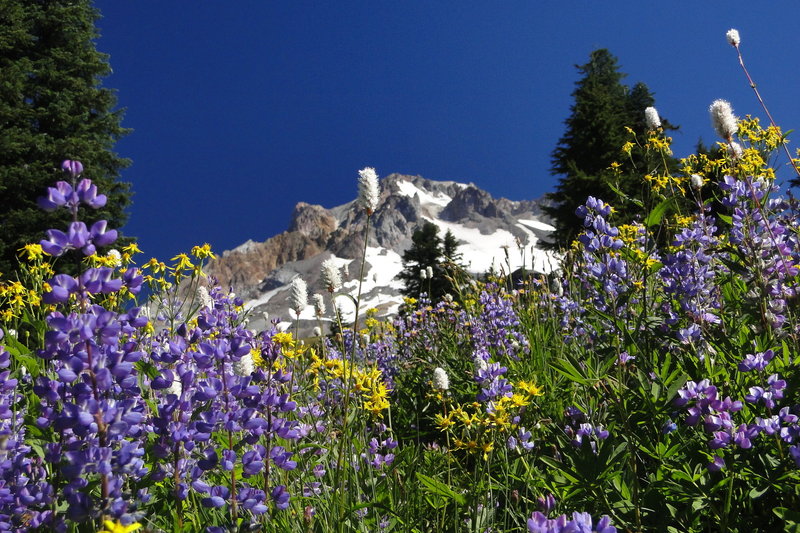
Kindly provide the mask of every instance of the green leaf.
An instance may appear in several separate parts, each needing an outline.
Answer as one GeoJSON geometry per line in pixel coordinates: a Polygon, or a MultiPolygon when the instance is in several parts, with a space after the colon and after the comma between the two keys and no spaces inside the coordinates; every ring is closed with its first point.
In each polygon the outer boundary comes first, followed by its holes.
{"type": "Polygon", "coordinates": [[[732,218],[730,215],[720,214],[722,213],[717,213],[717,217],[724,222],[730,225],[732,224],[732,218]]]}
{"type": "Polygon", "coordinates": [[[578,483],[579,479],[575,473],[570,471],[564,464],[555,460],[550,457],[543,456],[539,458],[543,462],[548,466],[562,473],[567,479],[573,483],[578,483]]]}
{"type": "Polygon", "coordinates": [[[18,354],[14,356],[19,365],[24,367],[30,373],[31,377],[35,379],[40,375],[41,371],[41,360],[38,358],[30,355],[27,353],[25,354],[18,354]]]}
{"type": "Polygon", "coordinates": [[[582,372],[574,365],[569,361],[565,359],[558,359],[553,363],[553,367],[561,374],[571,381],[585,385],[589,385],[593,382],[581,373],[582,372]]]}
{"type": "Polygon", "coordinates": [[[674,197],[670,197],[661,202],[650,211],[644,221],[645,226],[650,227],[659,224],[666,213],[675,205],[676,201],[674,197]]]}
{"type": "Polygon", "coordinates": [[[448,485],[423,474],[417,471],[415,474],[417,478],[423,486],[428,492],[454,500],[457,504],[462,506],[466,504],[466,500],[464,496],[453,491],[448,485]]]}
{"type": "Polygon", "coordinates": [[[632,197],[624,192],[618,187],[613,183],[609,181],[607,184],[614,192],[620,196],[623,200],[628,201],[633,203],[639,207],[644,207],[643,203],[640,199],[632,197]]]}

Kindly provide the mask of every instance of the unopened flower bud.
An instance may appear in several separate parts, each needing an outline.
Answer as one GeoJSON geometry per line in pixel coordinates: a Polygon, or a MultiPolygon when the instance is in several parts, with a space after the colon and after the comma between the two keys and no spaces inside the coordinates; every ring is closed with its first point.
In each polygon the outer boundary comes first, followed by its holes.
{"type": "Polygon", "coordinates": [[[82,164],[80,161],[70,160],[64,160],[62,163],[61,168],[64,172],[68,173],[74,179],[81,175],[84,169],[82,164]]]}

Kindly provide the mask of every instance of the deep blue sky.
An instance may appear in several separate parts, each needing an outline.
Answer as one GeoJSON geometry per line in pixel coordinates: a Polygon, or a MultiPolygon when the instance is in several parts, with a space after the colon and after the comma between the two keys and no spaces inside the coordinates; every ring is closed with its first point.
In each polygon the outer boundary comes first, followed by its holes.
{"type": "Polygon", "coordinates": [[[654,91],[659,112],[682,129],[674,134],[676,156],[686,156],[699,138],[715,142],[706,107],[717,97],[730,100],[737,114],[764,116],[724,36],[729,27],[740,29],[744,57],[774,117],[785,130],[800,127],[797,99],[800,74],[796,27],[799,9],[795,1],[729,2],[463,1],[345,1],[331,2],[238,0],[232,1],[96,0],[100,13],[98,50],[109,54],[114,73],[104,83],[118,91],[119,106],[126,108],[123,124],[135,131],[116,145],[119,154],[134,161],[122,178],[132,183],[135,196],[125,234],[137,236],[146,255],[164,259],[208,241],[218,253],[251,239],[260,241],[286,229],[293,205],[299,200],[331,207],[354,199],[358,169],[373,165],[381,176],[397,172],[475,183],[493,194],[513,199],[534,199],[553,189],[556,179],[549,174],[550,154],[564,130],[577,75],[574,65],[585,63],[592,49],[607,48],[616,55],[629,85],[642,80],[654,91]]]}

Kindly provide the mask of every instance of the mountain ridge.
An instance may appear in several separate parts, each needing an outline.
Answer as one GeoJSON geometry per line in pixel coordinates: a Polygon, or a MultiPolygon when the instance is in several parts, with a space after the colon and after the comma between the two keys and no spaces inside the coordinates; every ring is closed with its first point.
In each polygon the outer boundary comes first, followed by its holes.
{"type": "MultiPolygon", "coordinates": [[[[394,277],[402,268],[402,254],[410,245],[413,231],[427,220],[439,226],[441,236],[449,229],[459,241],[459,249],[470,272],[480,274],[492,267],[506,272],[518,268],[526,257],[526,269],[547,272],[558,266],[557,256],[537,247],[537,242],[552,230],[540,208],[540,202],[531,200],[515,201],[494,197],[474,185],[393,173],[380,180],[381,193],[378,208],[370,218],[369,244],[362,290],[362,312],[372,307],[379,308],[378,316],[395,313],[402,301],[399,290],[403,285],[394,277]],[[515,259],[512,250],[517,250],[520,257],[515,259]]],[[[294,277],[301,276],[309,286],[310,294],[320,289],[319,274],[321,262],[332,257],[345,272],[344,292],[355,292],[358,288],[357,276],[364,247],[364,232],[367,216],[354,200],[331,208],[300,202],[295,205],[286,231],[260,242],[249,240],[233,249],[225,251],[208,265],[206,272],[215,277],[223,287],[228,287],[244,300],[258,326],[263,326],[267,319],[264,314],[284,320],[295,319],[287,301],[288,287],[294,277]]],[[[310,305],[301,313],[300,322],[305,333],[318,324],[310,305]]],[[[345,316],[355,309],[344,309],[345,316]]]]}

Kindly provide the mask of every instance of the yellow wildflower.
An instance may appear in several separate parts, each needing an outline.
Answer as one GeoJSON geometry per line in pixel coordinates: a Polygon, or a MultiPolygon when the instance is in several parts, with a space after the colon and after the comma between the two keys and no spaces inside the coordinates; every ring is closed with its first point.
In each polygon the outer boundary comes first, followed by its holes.
{"type": "Polygon", "coordinates": [[[192,255],[199,259],[211,258],[215,258],[216,256],[211,250],[210,244],[205,243],[201,246],[194,246],[191,251],[192,255]]]}
{"type": "Polygon", "coordinates": [[[21,252],[20,255],[24,255],[26,260],[29,262],[32,262],[37,260],[42,259],[44,252],[40,244],[29,243],[19,250],[21,252]]]}
{"type": "Polygon", "coordinates": [[[440,414],[436,414],[434,418],[435,418],[436,423],[442,430],[446,430],[454,425],[452,418],[452,414],[445,416],[440,414]]]}
{"type": "Polygon", "coordinates": [[[138,529],[139,529],[143,526],[138,523],[133,523],[126,526],[121,524],[121,522],[117,520],[118,521],[105,520],[103,524],[105,528],[99,532],[102,533],[129,533],[138,529]]]}
{"type": "Polygon", "coordinates": [[[528,394],[532,396],[542,396],[543,394],[542,389],[533,383],[524,380],[518,382],[516,386],[524,391],[528,394]]]}
{"type": "Polygon", "coordinates": [[[187,254],[181,253],[171,259],[173,261],[177,261],[177,263],[174,267],[176,271],[181,270],[190,270],[194,268],[194,266],[187,254]]]}

